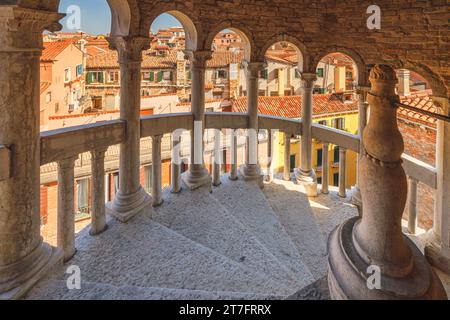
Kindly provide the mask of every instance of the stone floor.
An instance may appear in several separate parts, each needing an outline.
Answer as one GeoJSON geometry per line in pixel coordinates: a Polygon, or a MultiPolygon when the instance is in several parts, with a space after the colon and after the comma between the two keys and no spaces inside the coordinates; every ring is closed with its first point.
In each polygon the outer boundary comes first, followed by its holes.
{"type": "Polygon", "coordinates": [[[184,190],[178,194],[171,194],[168,189],[163,192],[164,203],[158,208],[146,208],[125,225],[109,218],[107,231],[96,237],[89,236],[87,227],[80,231],[76,239],[77,255],[62,270],[43,280],[29,293],[27,299],[135,299],[139,300],[190,299],[329,299],[326,280],[327,256],[326,239],[333,228],[349,218],[357,215],[357,210],[348,200],[338,197],[336,188],[330,188],[330,194],[308,199],[300,186],[294,183],[276,179],[261,190],[256,184],[242,181],[231,181],[224,175],[221,185],[213,188],[212,194],[207,187],[192,191],[184,190]],[[68,290],[64,270],[73,264],[81,268],[81,290],[68,290]]]}

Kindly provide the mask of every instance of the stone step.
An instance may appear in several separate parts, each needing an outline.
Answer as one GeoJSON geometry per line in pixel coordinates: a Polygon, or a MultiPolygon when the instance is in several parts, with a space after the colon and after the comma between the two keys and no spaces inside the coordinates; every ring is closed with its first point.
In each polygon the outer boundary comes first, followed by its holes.
{"type": "Polygon", "coordinates": [[[30,300],[48,300],[50,296],[52,300],[279,300],[285,298],[280,296],[273,296],[260,294],[233,292],[219,291],[213,292],[198,290],[177,289],[154,287],[120,286],[115,286],[110,284],[90,282],[82,282],[79,290],[76,289],[72,290],[67,289],[67,284],[65,280],[57,280],[51,279],[40,283],[29,293],[25,299],[30,300]]]}
{"type": "Polygon", "coordinates": [[[292,241],[296,246],[301,256],[302,260],[308,267],[316,279],[320,279],[327,274],[327,255],[326,240],[323,236],[321,230],[316,222],[313,210],[310,206],[309,200],[305,193],[301,192],[300,186],[291,181],[287,181],[274,179],[272,183],[265,184],[263,192],[277,217],[292,241]]]}
{"type": "Polygon", "coordinates": [[[301,285],[290,271],[283,265],[260,243],[256,237],[218,202],[211,194],[208,188],[202,188],[192,191],[185,189],[179,194],[171,194],[169,190],[163,192],[164,203],[153,210],[152,218],[172,230],[241,264],[278,282],[295,291],[301,285]]]}
{"type": "Polygon", "coordinates": [[[140,213],[126,224],[120,223],[114,220],[109,220],[109,230],[95,237],[89,236],[87,230],[83,230],[77,238],[76,244],[78,251],[74,258],[65,265],[76,265],[80,267],[83,281],[101,283],[120,286],[157,287],[211,291],[224,291],[252,293],[281,296],[289,295],[292,290],[260,273],[254,272],[230,259],[185,237],[150,219],[149,214],[140,213]]]}
{"type": "Polygon", "coordinates": [[[222,184],[214,190],[213,196],[251,232],[277,259],[293,272],[303,288],[313,282],[314,278],[308,268],[302,261],[301,256],[296,247],[283,227],[276,216],[258,185],[254,182],[247,182],[242,180],[232,181],[228,180],[228,175],[224,175],[221,180],[222,184]]]}

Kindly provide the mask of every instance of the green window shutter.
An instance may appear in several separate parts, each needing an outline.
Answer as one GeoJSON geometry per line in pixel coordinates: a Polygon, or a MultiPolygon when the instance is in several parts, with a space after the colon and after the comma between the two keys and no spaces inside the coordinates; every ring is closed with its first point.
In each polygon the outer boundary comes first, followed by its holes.
{"type": "Polygon", "coordinates": [[[89,84],[93,83],[93,74],[94,73],[90,72],[88,73],[87,74],[87,84],[89,84]]]}
{"type": "Polygon", "coordinates": [[[324,73],[324,69],[323,68],[319,68],[318,70],[317,68],[317,75],[318,77],[322,77],[323,78],[324,73]]]}
{"type": "Polygon", "coordinates": [[[263,72],[263,76],[266,81],[268,78],[268,69],[265,69],[263,72]]]}
{"type": "Polygon", "coordinates": [[[104,83],[104,73],[102,72],[100,72],[99,77],[99,81],[100,83],[104,83]]]}
{"type": "Polygon", "coordinates": [[[191,80],[192,78],[192,73],[190,70],[188,73],[188,79],[191,80]]]}
{"type": "Polygon", "coordinates": [[[159,71],[158,74],[157,82],[161,82],[163,79],[163,71],[159,71]]]}
{"type": "Polygon", "coordinates": [[[154,72],[150,72],[150,77],[149,79],[152,83],[154,80],[154,72]]]}
{"type": "Polygon", "coordinates": [[[174,80],[173,79],[173,73],[174,72],[170,71],[170,81],[174,80]]]}

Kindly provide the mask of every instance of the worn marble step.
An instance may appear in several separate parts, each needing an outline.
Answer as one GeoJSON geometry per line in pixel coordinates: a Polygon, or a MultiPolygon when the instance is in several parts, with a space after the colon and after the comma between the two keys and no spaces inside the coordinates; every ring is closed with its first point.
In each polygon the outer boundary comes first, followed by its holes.
{"type": "Polygon", "coordinates": [[[296,246],[301,256],[302,260],[308,267],[316,279],[322,278],[327,272],[327,255],[326,240],[316,222],[314,212],[310,205],[309,200],[305,193],[301,192],[300,186],[291,181],[287,181],[275,179],[271,183],[265,184],[263,192],[277,217],[292,241],[296,246]]]}
{"type": "Polygon", "coordinates": [[[115,286],[110,284],[90,282],[81,282],[81,290],[69,290],[65,280],[58,280],[50,279],[40,283],[29,293],[25,299],[30,300],[47,300],[50,298],[53,300],[279,300],[285,297],[259,294],[221,291],[212,292],[199,290],[175,289],[170,288],[150,287],[124,286],[115,286]]]}
{"type": "Polygon", "coordinates": [[[83,230],[79,235],[76,242],[78,251],[74,258],[66,265],[76,265],[80,267],[83,281],[101,283],[120,286],[155,287],[210,291],[224,291],[254,293],[282,296],[289,295],[292,291],[278,282],[270,279],[263,274],[257,273],[214,251],[201,245],[150,219],[148,214],[141,213],[125,224],[120,223],[114,220],[109,220],[109,229],[98,236],[92,237],[88,235],[87,230],[83,230]]]}
{"type": "Polygon", "coordinates": [[[242,180],[232,181],[228,180],[228,175],[224,175],[221,179],[222,184],[218,187],[214,189],[213,196],[251,232],[270,252],[294,274],[303,287],[308,285],[314,281],[314,277],[306,265],[302,262],[302,258],[295,245],[292,241],[270,206],[261,190],[257,184],[253,182],[247,182],[242,180]]]}
{"type": "Polygon", "coordinates": [[[191,192],[185,188],[180,194],[171,194],[169,190],[165,190],[163,195],[164,203],[153,210],[152,218],[156,221],[192,240],[201,244],[259,273],[263,274],[295,291],[303,284],[298,282],[294,275],[269,252],[250,231],[222,206],[219,201],[211,195],[208,188],[201,188],[191,192]]]}

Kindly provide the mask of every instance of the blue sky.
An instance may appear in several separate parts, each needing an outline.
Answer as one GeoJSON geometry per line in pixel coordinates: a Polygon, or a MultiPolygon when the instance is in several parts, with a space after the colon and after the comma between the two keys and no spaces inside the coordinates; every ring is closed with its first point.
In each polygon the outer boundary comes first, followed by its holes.
{"type": "MultiPolygon", "coordinates": [[[[61,0],[59,11],[62,13],[66,13],[68,7],[72,5],[77,5],[81,10],[81,30],[88,33],[95,34],[105,34],[110,32],[111,16],[109,7],[106,0],[61,0]]],[[[182,25],[175,18],[167,14],[163,14],[155,20],[152,26],[152,31],[157,31],[158,29],[182,25]]],[[[64,19],[63,18],[62,23],[64,27],[63,31],[74,31],[68,29],[64,19]]]]}

